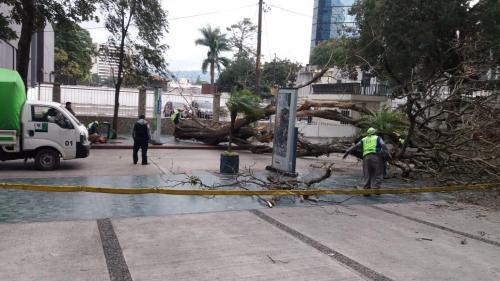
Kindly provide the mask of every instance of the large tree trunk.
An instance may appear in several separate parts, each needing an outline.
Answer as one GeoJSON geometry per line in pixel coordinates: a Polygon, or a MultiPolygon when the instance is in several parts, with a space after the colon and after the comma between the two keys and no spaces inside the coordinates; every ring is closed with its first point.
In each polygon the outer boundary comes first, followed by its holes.
{"type": "Polygon", "coordinates": [[[235,123],[237,116],[237,112],[233,111],[230,114],[231,121],[230,122],[229,139],[228,151],[231,151],[232,149],[233,136],[235,127],[235,123]]]}
{"type": "Polygon", "coordinates": [[[297,110],[298,112],[311,109],[311,107],[320,108],[335,108],[348,109],[356,111],[360,113],[367,114],[371,113],[370,112],[367,108],[360,106],[357,104],[349,102],[324,101],[316,101],[306,100],[297,110]]]}
{"type": "MultiPolygon", "coordinates": [[[[228,142],[231,129],[231,125],[228,123],[224,123],[214,122],[210,120],[205,120],[196,122],[192,120],[181,120],[175,132],[175,137],[179,139],[194,139],[207,144],[215,145],[224,142],[228,142]]],[[[257,134],[257,130],[249,127],[242,126],[238,126],[238,122],[235,122],[234,131],[234,138],[245,140],[257,134]]]]}
{"type": "MultiPolygon", "coordinates": [[[[22,4],[24,12],[25,12],[22,17],[21,28],[21,32],[18,44],[17,55],[16,68],[22,79],[24,83],[27,94],[28,86],[28,76],[30,56],[31,44],[31,39],[34,32],[34,22],[35,6],[33,0],[23,0],[22,4]]],[[[32,67],[36,66],[33,63],[32,67]]]]}
{"type": "Polygon", "coordinates": [[[135,6],[132,5],[129,12],[127,22],[125,22],[125,14],[124,10],[122,14],[121,31],[121,38],[119,50],[119,59],[117,81],[115,85],[115,100],[113,116],[112,127],[115,133],[119,132],[118,131],[118,122],[119,104],[119,100],[121,85],[123,81],[123,67],[125,55],[125,39],[126,39],[131,20],[135,10],[135,6]]]}
{"type": "Polygon", "coordinates": [[[119,104],[119,100],[121,85],[123,81],[123,72],[124,50],[124,42],[125,38],[126,37],[122,36],[122,40],[120,46],[119,60],[118,69],[117,81],[115,85],[115,96],[114,107],[113,116],[112,127],[115,132],[118,132],[118,122],[119,104]]]}
{"type": "Polygon", "coordinates": [[[329,120],[339,121],[345,124],[353,124],[354,120],[351,118],[343,115],[337,110],[303,110],[305,111],[301,111],[297,112],[297,117],[316,117],[329,120]]]}
{"type": "MultiPolygon", "coordinates": [[[[196,122],[187,120],[185,120],[178,125],[178,129],[175,133],[175,136],[180,139],[194,139],[209,144],[218,144],[222,142],[227,142],[231,131],[230,124],[211,121],[207,121],[203,122],[200,120],[196,122]]],[[[297,112],[297,117],[313,116],[331,120],[344,122],[352,125],[355,121],[351,118],[344,116],[336,110],[304,110],[297,112]]],[[[259,120],[249,117],[236,119],[234,126],[234,130],[233,130],[235,138],[242,140],[245,140],[258,134],[258,130],[248,127],[248,125],[259,120]]],[[[317,107],[334,107],[341,108],[358,109],[361,111],[366,111],[366,109],[356,107],[351,103],[307,103],[307,105],[299,106],[299,109],[308,108],[312,107],[313,105],[317,107]]],[[[269,105],[264,110],[266,117],[275,114],[276,110],[275,106],[269,105]]]]}

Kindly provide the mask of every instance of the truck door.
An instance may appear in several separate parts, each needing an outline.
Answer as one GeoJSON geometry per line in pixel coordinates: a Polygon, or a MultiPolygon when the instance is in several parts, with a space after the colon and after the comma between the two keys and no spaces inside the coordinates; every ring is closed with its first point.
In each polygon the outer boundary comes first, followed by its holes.
{"type": "Polygon", "coordinates": [[[74,128],[73,124],[63,111],[55,107],[47,105],[31,105],[31,118],[24,127],[25,135],[24,147],[26,150],[35,149],[44,146],[52,147],[58,150],[64,159],[71,159],[76,157],[76,144],[79,139],[77,132],[74,128]]]}

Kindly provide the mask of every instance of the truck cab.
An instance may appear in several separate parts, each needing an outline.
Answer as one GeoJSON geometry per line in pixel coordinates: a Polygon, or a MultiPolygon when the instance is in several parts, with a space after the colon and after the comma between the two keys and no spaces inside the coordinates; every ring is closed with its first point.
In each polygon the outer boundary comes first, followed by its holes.
{"type": "Polygon", "coordinates": [[[65,160],[80,158],[86,158],[89,154],[90,144],[88,140],[88,132],[84,125],[59,103],[27,100],[23,106],[21,117],[21,129],[19,133],[14,130],[0,130],[0,161],[35,158],[35,167],[40,170],[51,170],[55,169],[59,166],[61,158],[65,160]]]}

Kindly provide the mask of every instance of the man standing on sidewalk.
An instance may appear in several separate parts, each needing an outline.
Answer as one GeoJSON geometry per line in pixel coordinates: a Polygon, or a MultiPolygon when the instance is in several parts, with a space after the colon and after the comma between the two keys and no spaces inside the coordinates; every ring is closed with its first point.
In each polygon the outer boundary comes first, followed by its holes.
{"type": "Polygon", "coordinates": [[[381,137],[377,136],[375,128],[369,128],[367,131],[367,136],[347,150],[343,157],[345,159],[351,151],[357,148],[361,148],[363,155],[363,188],[368,189],[372,188],[372,185],[376,189],[380,189],[383,177],[383,162],[380,155],[384,152],[387,152],[387,148],[381,137]]]}
{"type": "Polygon", "coordinates": [[[150,138],[151,140],[149,125],[145,119],[145,115],[140,115],[138,121],[134,125],[132,136],[134,141],[133,152],[133,163],[137,165],[138,159],[138,150],[141,149],[142,159],[142,165],[148,165],[147,156],[148,145],[150,138]]]}

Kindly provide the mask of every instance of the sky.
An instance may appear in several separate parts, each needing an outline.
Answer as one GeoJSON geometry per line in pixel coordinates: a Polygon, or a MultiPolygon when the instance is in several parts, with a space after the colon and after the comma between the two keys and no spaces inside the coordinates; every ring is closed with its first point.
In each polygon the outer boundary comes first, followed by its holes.
{"type": "MultiPolygon", "coordinates": [[[[258,0],[160,0],[163,7],[168,13],[169,31],[164,41],[170,47],[165,55],[170,71],[189,70],[200,70],[202,62],[206,55],[207,51],[206,47],[195,45],[194,41],[201,36],[199,29],[209,24],[213,27],[219,27],[224,31],[229,26],[240,21],[247,16],[257,25],[258,11],[258,0]]],[[[275,55],[279,58],[300,62],[304,65],[308,62],[310,47],[313,8],[314,0],[265,0],[266,11],[263,16],[262,53],[264,61],[271,61],[275,55]]],[[[102,27],[104,22],[99,23],[87,22],[82,24],[82,27],[87,28],[91,34],[94,42],[99,43],[105,43],[109,34],[102,27]]],[[[226,57],[231,57],[232,53],[226,53],[226,57]]]]}

